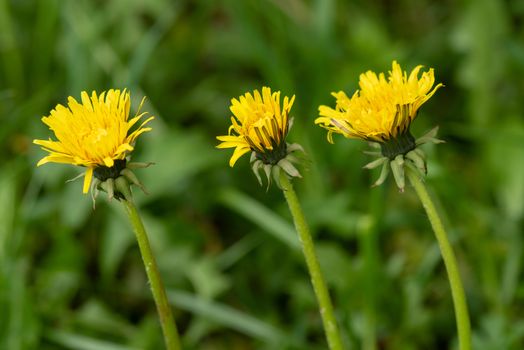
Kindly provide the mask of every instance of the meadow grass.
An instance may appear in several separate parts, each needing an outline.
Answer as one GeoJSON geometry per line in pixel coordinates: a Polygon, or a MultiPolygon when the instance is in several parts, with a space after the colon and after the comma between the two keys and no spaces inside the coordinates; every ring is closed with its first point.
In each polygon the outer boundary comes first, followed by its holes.
{"type": "Polygon", "coordinates": [[[452,301],[445,270],[431,228],[411,187],[401,196],[390,178],[381,188],[369,188],[378,174],[360,169],[369,161],[366,144],[335,138],[335,145],[327,144],[324,131],[314,125],[318,105],[331,103],[330,91],[354,91],[361,71],[386,71],[394,58],[409,70],[418,64],[435,68],[436,79],[446,84],[423,109],[412,127],[415,135],[439,124],[444,146],[424,146],[428,156],[428,179],[441,202],[437,203],[456,253],[470,309],[474,350],[521,349],[524,343],[522,249],[524,226],[524,84],[523,8],[517,1],[433,2],[349,2],[328,0],[118,1],[0,0],[0,343],[0,349],[159,349],[163,341],[134,238],[120,207],[100,199],[94,212],[89,196],[81,197],[81,182],[65,183],[81,171],[70,166],[34,166],[44,153],[30,141],[50,135],[39,119],[71,95],[79,98],[80,90],[130,89],[135,107],[147,95],[145,109],[155,116],[152,133],[143,136],[132,157],[157,163],[139,174],[151,195],[135,193],[175,314],[184,349],[326,349],[322,325],[287,208],[280,190],[260,188],[246,160],[229,169],[227,152],[215,150],[215,138],[228,127],[230,98],[268,84],[288,96],[295,94],[294,125],[288,140],[302,144],[311,162],[301,178],[293,182],[317,245],[317,253],[329,288],[344,341],[355,349],[457,349],[452,301]]]}

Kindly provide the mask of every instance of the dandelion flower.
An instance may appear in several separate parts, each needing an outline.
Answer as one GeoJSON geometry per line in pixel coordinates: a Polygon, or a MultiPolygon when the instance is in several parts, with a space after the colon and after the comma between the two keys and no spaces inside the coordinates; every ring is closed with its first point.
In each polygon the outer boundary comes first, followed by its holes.
{"type": "Polygon", "coordinates": [[[263,168],[268,179],[271,172],[275,172],[273,177],[278,178],[275,173],[282,169],[291,177],[301,177],[293,164],[298,160],[290,153],[303,150],[299,144],[286,144],[286,137],[292,125],[292,120],[289,116],[295,97],[289,98],[285,95],[281,107],[280,91],[272,93],[270,87],[262,87],[262,94],[256,89],[253,93],[249,92],[237,99],[232,98],[230,109],[232,113],[231,122],[227,135],[216,137],[221,142],[216,148],[235,148],[228,164],[233,167],[239,158],[246,153],[251,152],[251,164],[254,172],[260,182],[259,170],[263,168]]]}
{"type": "Polygon", "coordinates": [[[416,146],[428,141],[439,142],[435,137],[437,132],[436,128],[421,138],[417,140],[410,134],[410,125],[416,117],[419,109],[443,84],[434,85],[435,81],[434,72],[432,68],[420,75],[421,65],[414,68],[408,76],[407,72],[403,71],[397,62],[393,61],[387,80],[384,73],[377,74],[371,71],[360,74],[359,88],[350,99],[343,91],[331,93],[336,99],[336,105],[334,109],[327,106],[319,106],[320,117],[316,118],[315,123],[328,130],[328,142],[333,143],[333,133],[341,134],[346,137],[371,141],[380,145],[382,157],[366,166],[368,169],[384,164],[382,173],[375,185],[381,184],[387,176],[390,164],[398,186],[402,190],[404,186],[403,173],[402,167],[406,158],[411,162],[408,166],[412,165],[425,172],[424,154],[416,146]]]}
{"type": "Polygon", "coordinates": [[[87,193],[91,187],[93,175],[97,178],[96,185],[109,179],[116,180],[122,172],[137,181],[126,167],[126,157],[134,148],[134,144],[139,135],[152,129],[144,126],[155,117],[149,117],[137,127],[134,126],[148,113],[137,114],[134,118],[129,118],[130,104],[130,92],[111,89],[98,95],[94,90],[90,96],[83,90],[80,102],[69,96],[67,107],[59,104],[51,111],[49,116],[41,118],[43,122],[54,132],[56,140],[36,140],[32,141],[50,154],[38,161],[37,166],[52,162],[69,164],[86,167],[83,188],[83,194],[87,193]]]}
{"type": "Polygon", "coordinates": [[[418,66],[408,75],[395,60],[387,80],[383,72],[378,75],[370,71],[360,75],[359,89],[349,98],[344,92],[332,93],[336,100],[336,107],[319,106],[320,117],[316,118],[315,123],[328,130],[328,142],[333,142],[332,133],[341,134],[346,137],[369,141],[381,151],[367,153],[379,157],[364,167],[370,169],[382,166],[382,171],[374,185],[383,184],[391,168],[395,182],[402,193],[404,189],[406,176],[413,186],[423,205],[436,236],[449,278],[457,325],[459,348],[463,350],[471,349],[471,329],[466,299],[455,256],[440,217],[422,179],[426,172],[425,154],[418,146],[428,142],[438,143],[443,141],[436,139],[438,128],[434,128],[417,140],[410,134],[410,125],[416,117],[419,109],[442,86],[441,82],[435,86],[434,70],[430,69],[419,76],[422,66],[418,66]]]}
{"type": "Polygon", "coordinates": [[[317,297],[328,344],[330,349],[342,349],[342,344],[330,297],[316,256],[314,244],[296,194],[291,183],[290,178],[302,176],[292,163],[300,163],[293,153],[299,151],[303,153],[302,147],[297,144],[287,144],[286,138],[293,122],[289,116],[295,97],[289,98],[285,96],[281,106],[280,91],[272,93],[270,87],[262,87],[262,94],[257,90],[232,99],[230,108],[232,115],[228,135],[216,136],[221,143],[216,148],[235,148],[228,164],[232,167],[242,155],[251,152],[250,160],[252,169],[260,184],[262,184],[260,170],[263,169],[268,181],[268,188],[272,177],[283,192],[292,214],[307,265],[314,291],[317,297]]]}

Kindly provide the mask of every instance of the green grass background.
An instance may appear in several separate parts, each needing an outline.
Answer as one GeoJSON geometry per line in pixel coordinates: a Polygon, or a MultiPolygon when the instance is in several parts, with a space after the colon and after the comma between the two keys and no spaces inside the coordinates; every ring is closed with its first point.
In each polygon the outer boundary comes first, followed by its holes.
{"type": "Polygon", "coordinates": [[[100,198],[94,211],[89,196],[81,195],[81,181],[65,183],[82,169],[63,165],[34,166],[44,154],[31,140],[52,136],[39,119],[69,96],[79,97],[81,91],[129,88],[135,109],[144,95],[148,98],[144,109],[157,117],[151,124],[155,130],[139,139],[133,160],[156,162],[155,166],[137,173],[152,193],[148,196],[136,192],[186,349],[326,349],[317,307],[289,215],[280,191],[259,186],[244,156],[232,170],[227,163],[232,152],[215,149],[215,136],[228,132],[230,99],[265,85],[297,98],[291,114],[296,118],[288,140],[303,144],[311,162],[295,184],[314,235],[321,263],[331,290],[344,340],[351,349],[456,349],[456,330],[448,281],[431,228],[412,188],[400,195],[390,178],[381,188],[369,188],[379,174],[361,169],[368,161],[365,143],[337,137],[334,145],[327,144],[325,131],[313,125],[319,104],[335,105],[329,92],[343,90],[350,94],[357,88],[359,74],[367,70],[388,71],[394,58],[408,71],[420,64],[435,68],[436,81],[446,84],[422,109],[412,129],[416,137],[437,124],[447,144],[423,146],[430,158],[427,180],[437,197],[457,254],[471,313],[475,350],[524,349],[523,215],[524,207],[524,2],[515,0],[400,1],[268,0],[172,1],[0,0],[0,349],[72,349],[89,350],[162,349],[161,331],[134,237],[120,205],[100,198]]]}

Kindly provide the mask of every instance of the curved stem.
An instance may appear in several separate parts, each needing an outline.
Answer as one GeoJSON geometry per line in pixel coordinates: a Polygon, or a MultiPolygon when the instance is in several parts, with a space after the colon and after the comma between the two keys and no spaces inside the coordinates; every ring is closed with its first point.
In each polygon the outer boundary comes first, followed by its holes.
{"type": "Polygon", "coordinates": [[[416,192],[427,214],[439,245],[443,260],[448,274],[454,306],[458,332],[459,350],[471,350],[471,335],[470,322],[465,295],[458,268],[456,259],[441,220],[422,180],[416,172],[409,167],[406,167],[406,173],[416,192]]]}
{"type": "Polygon", "coordinates": [[[149,243],[148,237],[141,219],[134,203],[130,200],[123,199],[122,202],[133,227],[150,284],[151,289],[159,317],[167,350],[181,350],[178,332],[175,323],[157,265],[149,243]]]}
{"type": "Polygon", "coordinates": [[[314,244],[307,224],[299,202],[293,187],[284,171],[280,173],[280,184],[292,215],[309,272],[314,291],[318,302],[325,332],[330,350],[343,350],[342,343],[336,320],[334,315],[333,308],[329,293],[323,277],[315,251],[314,244]]]}

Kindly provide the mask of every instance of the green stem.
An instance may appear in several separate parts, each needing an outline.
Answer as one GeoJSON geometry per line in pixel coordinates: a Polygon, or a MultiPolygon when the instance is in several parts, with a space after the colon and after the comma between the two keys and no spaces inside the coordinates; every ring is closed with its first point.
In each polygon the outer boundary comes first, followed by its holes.
{"type": "Polygon", "coordinates": [[[465,295],[458,268],[456,259],[442,222],[434,205],[422,180],[416,172],[416,171],[406,166],[406,173],[422,203],[436,236],[448,275],[455,311],[458,332],[459,346],[459,350],[471,350],[471,335],[470,322],[465,295]]]}
{"type": "Polygon", "coordinates": [[[284,171],[280,173],[280,184],[292,215],[306,261],[314,291],[318,302],[325,332],[330,350],[343,350],[342,343],[336,320],[334,315],[333,308],[329,293],[323,277],[315,251],[314,244],[307,224],[299,202],[293,187],[284,171]]]}
{"type": "Polygon", "coordinates": [[[162,281],[160,275],[155,259],[153,255],[145,229],[136,207],[132,201],[123,199],[122,202],[133,227],[145,267],[156,306],[160,321],[167,350],[181,350],[178,332],[175,323],[162,281]]]}

